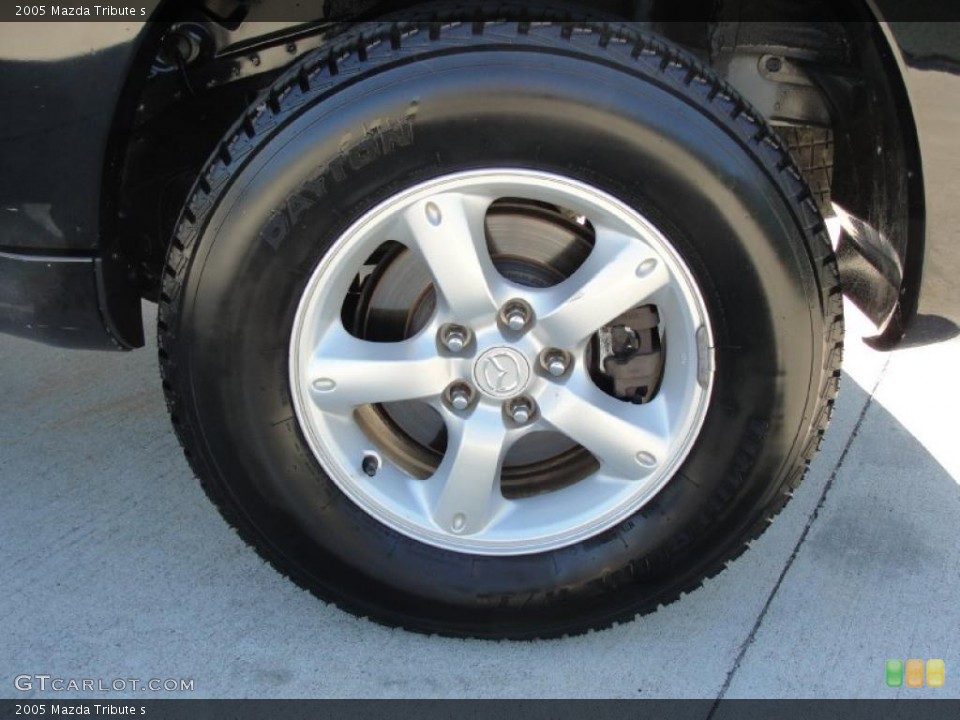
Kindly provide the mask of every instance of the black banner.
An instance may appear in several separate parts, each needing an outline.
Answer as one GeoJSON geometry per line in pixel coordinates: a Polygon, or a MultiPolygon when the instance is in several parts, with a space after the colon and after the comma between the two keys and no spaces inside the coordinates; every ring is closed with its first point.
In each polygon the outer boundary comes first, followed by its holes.
{"type": "Polygon", "coordinates": [[[653,0],[591,2],[587,0],[541,0],[537,2],[474,0],[424,0],[397,2],[393,0],[192,0],[188,2],[149,0],[29,0],[0,4],[0,22],[130,22],[195,20],[201,15],[231,24],[238,21],[285,22],[354,21],[389,15],[391,20],[422,19],[424,8],[434,7],[447,20],[469,21],[501,14],[511,17],[524,12],[535,14],[544,6],[560,11],[569,10],[572,17],[582,16],[584,10],[599,18],[606,15],[623,19],[625,10],[638,20],[673,21],[715,21],[721,16],[741,22],[770,21],[786,10],[789,17],[804,21],[851,21],[862,20],[960,22],[960,1],[948,0],[807,0],[793,4],[754,0],[720,3],[691,0],[682,2],[653,0]]]}
{"type": "Polygon", "coordinates": [[[312,720],[330,718],[340,720],[389,720],[393,718],[423,720],[633,720],[648,719],[663,720],[956,720],[960,715],[960,700],[730,700],[717,703],[707,700],[526,700],[521,701],[489,700],[156,700],[142,701],[0,700],[0,719],[35,717],[87,716],[120,718],[127,717],[179,720],[252,720],[262,718],[269,720],[312,720]]]}

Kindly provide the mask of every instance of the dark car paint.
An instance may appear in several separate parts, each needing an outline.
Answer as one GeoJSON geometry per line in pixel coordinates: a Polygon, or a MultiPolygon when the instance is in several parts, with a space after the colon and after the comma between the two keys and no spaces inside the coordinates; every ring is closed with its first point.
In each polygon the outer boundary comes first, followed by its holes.
{"type": "MultiPolygon", "coordinates": [[[[0,80],[7,114],[0,135],[0,331],[66,347],[127,349],[144,344],[138,292],[117,251],[116,208],[112,206],[119,181],[122,157],[133,110],[127,78],[143,77],[157,50],[156,35],[142,22],[46,24],[27,31],[15,23],[0,27],[0,80]]],[[[894,22],[878,24],[869,30],[880,34],[880,58],[896,76],[890,87],[904,89],[909,99],[894,96],[907,149],[913,144],[917,152],[902,159],[905,167],[889,166],[889,171],[906,174],[901,200],[909,205],[908,228],[878,225],[889,232],[903,270],[899,305],[886,331],[887,345],[896,343],[918,310],[923,318],[937,316],[950,323],[960,322],[960,304],[952,299],[948,284],[960,268],[960,244],[953,235],[960,219],[954,197],[960,176],[960,82],[960,47],[950,41],[958,27],[944,28],[943,24],[894,22]]],[[[859,295],[862,303],[879,294],[867,271],[859,295]]],[[[855,268],[859,254],[850,255],[855,268]]]]}
{"type": "Polygon", "coordinates": [[[5,117],[0,134],[0,330],[62,347],[98,349],[127,349],[144,344],[139,299],[106,239],[112,237],[109,185],[120,164],[115,145],[122,142],[114,130],[125,121],[117,114],[122,105],[125,79],[136,71],[136,52],[149,53],[144,43],[146,24],[142,22],[0,24],[0,79],[5,117]]]}

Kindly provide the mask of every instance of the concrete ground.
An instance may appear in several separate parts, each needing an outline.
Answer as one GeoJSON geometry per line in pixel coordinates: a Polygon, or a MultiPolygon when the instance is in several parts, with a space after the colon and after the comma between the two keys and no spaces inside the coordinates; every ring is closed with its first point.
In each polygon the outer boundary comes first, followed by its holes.
{"type": "MultiPolygon", "coordinates": [[[[381,627],[323,604],[278,575],[226,527],[192,476],[170,428],[160,390],[154,348],[130,354],[70,353],[0,336],[0,479],[4,491],[0,519],[0,697],[119,699],[117,693],[16,692],[12,678],[21,673],[73,678],[184,678],[196,681],[191,697],[880,697],[960,697],[960,422],[960,338],[879,354],[857,340],[863,322],[851,310],[845,373],[836,415],[826,441],[799,493],[765,535],[724,573],[670,607],[620,627],[567,640],[517,643],[430,638],[381,627]],[[946,664],[946,686],[940,689],[888,689],[883,666],[888,658],[942,658],[946,664]]],[[[951,335],[928,319],[927,335],[951,335]]]]}

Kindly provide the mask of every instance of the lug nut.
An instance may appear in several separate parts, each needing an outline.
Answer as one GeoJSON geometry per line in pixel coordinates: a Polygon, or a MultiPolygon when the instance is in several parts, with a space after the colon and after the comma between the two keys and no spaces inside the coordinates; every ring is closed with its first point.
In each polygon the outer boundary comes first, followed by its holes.
{"type": "Polygon", "coordinates": [[[527,321],[525,314],[522,310],[516,309],[511,311],[507,317],[507,324],[510,329],[516,331],[522,330],[527,321]]]}
{"type": "Polygon", "coordinates": [[[511,419],[519,425],[523,425],[529,422],[533,416],[535,409],[533,401],[526,398],[517,398],[509,403],[507,407],[507,412],[511,419]]]}
{"type": "Polygon", "coordinates": [[[519,332],[524,330],[530,322],[532,316],[532,312],[530,308],[525,302],[518,300],[514,300],[505,305],[500,314],[500,319],[503,324],[513,332],[519,332]]]}
{"type": "Polygon", "coordinates": [[[566,373],[568,366],[568,359],[565,353],[561,351],[549,351],[543,355],[543,365],[550,375],[554,377],[560,377],[566,373]]]}
{"type": "Polygon", "coordinates": [[[462,351],[468,343],[469,337],[469,332],[466,328],[455,325],[448,325],[441,329],[440,338],[441,343],[451,352],[458,353],[462,351]]]}
{"type": "Polygon", "coordinates": [[[445,343],[448,349],[453,352],[460,352],[465,345],[465,338],[462,333],[456,332],[452,332],[447,337],[445,343]]]}
{"type": "Polygon", "coordinates": [[[470,400],[469,395],[467,392],[461,389],[458,389],[451,392],[451,404],[456,410],[465,410],[469,405],[470,400]]]}
{"type": "Polygon", "coordinates": [[[461,411],[466,410],[470,405],[473,399],[473,391],[471,387],[465,383],[461,382],[455,382],[446,389],[445,394],[445,400],[454,410],[461,411]]]}
{"type": "Polygon", "coordinates": [[[568,353],[562,350],[554,348],[548,348],[541,353],[539,359],[539,364],[543,370],[553,377],[558,378],[567,373],[572,363],[572,356],[568,353]]]}

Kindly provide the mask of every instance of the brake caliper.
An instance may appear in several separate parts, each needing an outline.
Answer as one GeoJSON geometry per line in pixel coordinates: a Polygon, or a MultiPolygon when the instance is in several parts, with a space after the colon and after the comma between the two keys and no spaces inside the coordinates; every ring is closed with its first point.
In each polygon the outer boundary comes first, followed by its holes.
{"type": "Polygon", "coordinates": [[[628,311],[601,328],[596,335],[596,355],[598,361],[596,369],[607,380],[608,392],[619,399],[637,404],[649,402],[657,393],[663,372],[663,355],[659,330],[659,316],[655,305],[646,305],[628,311]]]}

